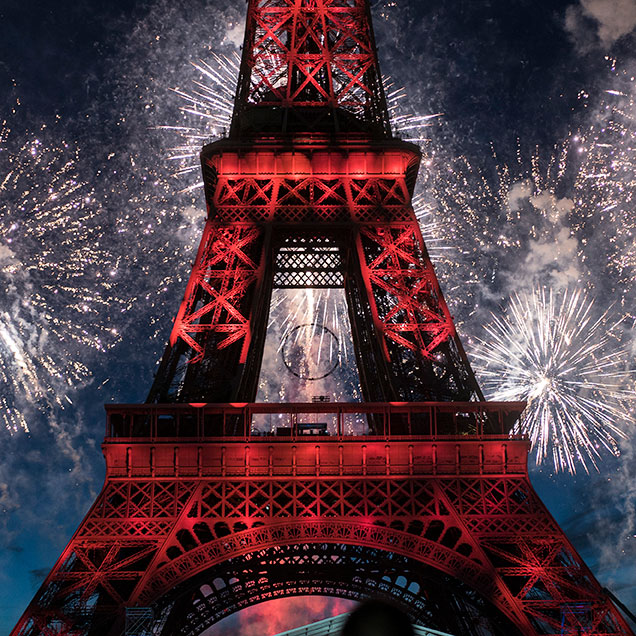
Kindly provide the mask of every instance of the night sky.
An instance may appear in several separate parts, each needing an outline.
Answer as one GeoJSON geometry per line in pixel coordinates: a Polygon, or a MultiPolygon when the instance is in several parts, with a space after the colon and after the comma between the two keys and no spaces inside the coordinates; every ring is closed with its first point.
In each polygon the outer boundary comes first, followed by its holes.
{"type": "MultiPolygon", "coordinates": [[[[196,172],[175,173],[197,161],[187,157],[200,142],[164,127],[187,126],[208,140],[223,133],[223,121],[193,115],[179,92],[193,94],[203,75],[192,63],[219,68],[239,52],[246,4],[241,0],[70,2],[44,3],[4,0],[0,6],[0,106],[4,123],[0,135],[0,602],[0,633],[12,628],[99,492],[105,472],[100,447],[104,430],[103,403],[143,402],[180,301],[201,230],[205,207],[196,172]]],[[[540,287],[559,295],[581,289],[602,323],[608,348],[616,347],[615,363],[622,367],[620,405],[625,409],[614,455],[600,447],[597,471],[588,461],[589,475],[578,461],[575,475],[531,462],[531,479],[539,494],[595,575],[632,609],[636,607],[636,444],[634,437],[635,298],[636,86],[636,0],[465,1],[381,0],[372,3],[381,68],[405,94],[398,107],[406,114],[440,114],[425,131],[425,165],[417,190],[431,225],[438,276],[470,354],[486,336],[483,327],[506,307],[515,293],[527,294],[540,287]]],[[[347,608],[343,604],[319,602],[312,618],[347,608]]],[[[295,606],[286,625],[278,622],[270,628],[279,631],[308,617],[295,606]]],[[[265,632],[251,619],[254,634],[265,632]]]]}

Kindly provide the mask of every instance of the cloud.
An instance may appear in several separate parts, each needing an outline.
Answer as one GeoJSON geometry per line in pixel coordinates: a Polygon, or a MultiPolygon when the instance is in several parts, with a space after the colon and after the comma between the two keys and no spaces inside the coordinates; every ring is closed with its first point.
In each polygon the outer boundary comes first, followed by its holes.
{"type": "Polygon", "coordinates": [[[335,616],[352,610],[355,606],[355,602],[338,598],[322,596],[303,596],[277,599],[249,607],[215,625],[206,635],[213,633],[217,636],[224,636],[239,633],[243,636],[261,636],[265,634],[275,634],[291,628],[300,627],[331,616],[335,616]]]}
{"type": "Polygon", "coordinates": [[[550,192],[544,192],[531,196],[529,199],[534,208],[539,211],[544,211],[548,219],[553,223],[565,222],[569,213],[573,211],[574,207],[574,201],[565,197],[560,199],[550,192]]]}
{"type": "Polygon", "coordinates": [[[582,275],[579,256],[580,248],[578,240],[573,236],[569,226],[569,218],[575,210],[574,200],[566,197],[560,198],[551,191],[547,190],[536,192],[532,182],[528,178],[511,184],[508,190],[508,209],[517,225],[523,225],[528,239],[525,245],[525,256],[516,260],[514,270],[504,273],[512,289],[518,291],[524,289],[532,289],[538,285],[551,287],[555,289],[565,289],[580,282],[582,275]]]}
{"type": "Polygon", "coordinates": [[[2,547],[5,549],[16,554],[20,554],[24,552],[24,548],[21,546],[17,544],[13,543],[2,547]]]}
{"type": "Polygon", "coordinates": [[[508,190],[508,208],[513,212],[517,212],[522,211],[524,201],[529,202],[535,210],[543,214],[543,216],[553,224],[560,223],[567,221],[567,215],[574,210],[574,201],[566,197],[559,198],[553,193],[549,191],[545,191],[534,193],[534,187],[531,179],[524,179],[524,180],[513,183],[508,190]]]}
{"type": "Polygon", "coordinates": [[[531,281],[535,284],[547,284],[554,289],[565,289],[574,284],[580,282],[581,276],[578,258],[578,241],[570,235],[568,227],[561,227],[556,236],[529,242],[527,255],[522,268],[522,278],[518,283],[522,286],[524,281],[531,281]]]}
{"type": "Polygon", "coordinates": [[[0,261],[7,260],[15,260],[15,255],[14,253],[8,246],[0,244],[0,261]]]}
{"type": "Polygon", "coordinates": [[[580,0],[579,4],[570,6],[566,9],[565,18],[565,28],[579,51],[585,52],[598,45],[605,49],[609,49],[617,40],[633,31],[636,26],[636,0],[580,0]]]}
{"type": "Polygon", "coordinates": [[[192,205],[187,205],[180,212],[181,218],[181,222],[178,228],[177,235],[181,243],[192,255],[193,260],[196,253],[196,247],[201,237],[206,217],[205,209],[192,205]]]}
{"type": "Polygon", "coordinates": [[[533,190],[532,182],[528,179],[514,183],[510,188],[508,194],[508,206],[511,211],[519,211],[521,207],[522,202],[531,197],[533,190]]]}
{"type": "Polygon", "coordinates": [[[0,512],[8,512],[19,508],[19,505],[15,499],[12,495],[8,484],[4,482],[0,482],[0,512]]]}
{"type": "Polygon", "coordinates": [[[205,217],[205,211],[203,208],[192,205],[184,207],[180,212],[184,222],[190,225],[195,225],[200,226],[202,221],[205,217]]]}
{"type": "Polygon", "coordinates": [[[225,36],[224,41],[233,44],[237,48],[241,48],[244,39],[245,25],[240,21],[235,24],[230,23],[229,28],[225,36]]]}
{"type": "Polygon", "coordinates": [[[39,585],[46,577],[49,573],[51,569],[50,567],[45,567],[41,568],[38,568],[30,570],[29,573],[34,584],[39,585]]]}

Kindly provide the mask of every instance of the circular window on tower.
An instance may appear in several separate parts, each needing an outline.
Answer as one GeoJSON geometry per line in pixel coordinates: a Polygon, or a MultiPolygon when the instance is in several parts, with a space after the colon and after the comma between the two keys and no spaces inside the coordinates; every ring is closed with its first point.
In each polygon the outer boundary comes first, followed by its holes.
{"type": "Polygon", "coordinates": [[[332,374],[339,364],[339,342],[337,337],[329,328],[317,323],[307,323],[299,325],[288,331],[281,343],[281,353],[283,361],[287,369],[298,378],[309,381],[322,379],[332,374]]]}

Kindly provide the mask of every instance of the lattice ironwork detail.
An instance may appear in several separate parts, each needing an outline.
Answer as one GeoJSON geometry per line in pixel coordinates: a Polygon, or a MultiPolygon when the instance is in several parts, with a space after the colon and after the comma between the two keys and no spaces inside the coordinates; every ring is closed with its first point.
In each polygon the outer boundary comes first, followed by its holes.
{"type": "Polygon", "coordinates": [[[408,209],[410,199],[404,179],[370,177],[364,181],[339,175],[334,171],[333,176],[313,175],[299,180],[284,176],[265,178],[246,176],[233,178],[220,175],[214,185],[215,189],[210,198],[214,207],[210,212],[216,220],[226,222],[262,223],[268,221],[290,224],[319,222],[334,223],[352,222],[375,223],[394,221],[411,221],[415,217],[408,209]]]}
{"type": "Polygon", "coordinates": [[[338,130],[340,126],[355,123],[376,129],[379,134],[390,135],[390,128],[366,0],[269,0],[249,0],[247,23],[239,81],[238,95],[232,124],[231,137],[242,131],[264,126],[264,116],[258,112],[266,108],[274,130],[286,130],[294,124],[304,130],[338,130]],[[279,111],[282,117],[273,118],[279,111]],[[333,117],[339,110],[341,117],[333,117]]]}
{"type": "MultiPolygon", "coordinates": [[[[345,286],[349,307],[358,320],[351,321],[363,393],[370,400],[466,400],[482,398],[443,297],[410,202],[407,173],[419,157],[410,147],[391,146],[362,152],[358,145],[347,157],[326,147],[308,156],[263,147],[244,155],[224,146],[217,151],[205,150],[203,162],[214,175],[206,180],[210,218],[165,357],[178,357],[192,365],[217,356],[218,351],[240,341],[235,365],[253,361],[235,373],[244,374],[224,400],[252,400],[255,395],[240,393],[240,386],[256,388],[262,350],[263,336],[252,346],[252,333],[263,333],[268,310],[265,302],[273,286],[323,288],[345,286]],[[386,369],[375,382],[360,367],[386,369]],[[354,174],[364,171],[381,172],[361,179],[354,174]],[[257,306],[252,299],[261,299],[257,306]]],[[[206,371],[186,373],[182,399],[220,401],[205,393],[223,381],[223,368],[217,365],[216,375],[206,371]]],[[[174,382],[177,364],[162,364],[155,384],[166,386],[174,382]]],[[[151,401],[169,395],[165,389],[151,392],[151,401]]]]}
{"type": "Polygon", "coordinates": [[[153,609],[149,607],[126,608],[125,636],[153,636],[153,631],[155,622],[153,609]]]}
{"type": "Polygon", "coordinates": [[[288,237],[277,250],[274,277],[274,288],[337,288],[343,286],[343,265],[340,245],[329,236],[321,235],[305,235],[301,234],[292,238],[288,237]]]}
{"type": "Polygon", "coordinates": [[[373,298],[381,295],[381,302],[375,302],[375,308],[383,333],[398,344],[417,353],[429,360],[435,360],[435,353],[440,344],[455,336],[456,332],[450,313],[444,301],[430,260],[426,254],[417,223],[405,225],[384,224],[379,227],[362,227],[357,245],[365,281],[371,289],[373,298]]]}
{"type": "Polygon", "coordinates": [[[237,559],[231,559],[194,577],[178,590],[176,599],[168,609],[169,616],[162,634],[178,634],[182,636],[196,636],[228,614],[253,604],[290,595],[328,595],[360,601],[369,597],[382,598],[401,607],[414,622],[458,634],[471,633],[477,624],[496,636],[513,636],[519,633],[513,624],[500,615],[485,599],[457,580],[407,557],[360,546],[326,543],[266,548],[237,559]]]}
{"type": "Polygon", "coordinates": [[[189,359],[192,364],[202,360],[205,354],[205,345],[196,334],[209,333],[221,335],[216,345],[220,350],[237,341],[244,341],[240,360],[244,361],[249,344],[250,332],[249,318],[242,304],[247,292],[261,273],[259,241],[262,232],[255,226],[225,225],[207,222],[181,307],[177,315],[170,338],[171,347],[180,338],[194,350],[194,355],[189,359]]]}
{"type": "MultiPolygon", "coordinates": [[[[15,635],[94,633],[97,625],[115,629],[124,607],[157,605],[159,615],[183,601],[183,590],[232,563],[246,562],[269,550],[303,550],[310,545],[348,546],[404,559],[440,573],[493,604],[493,615],[504,615],[521,634],[554,634],[565,625],[565,634],[627,635],[632,633],[539,500],[524,473],[444,476],[412,474],[387,463],[384,475],[362,473],[355,478],[322,473],[317,467],[315,476],[232,476],[202,479],[150,477],[152,466],[147,465],[145,476],[108,478],[100,497],[37,596],[15,635]],[[571,612],[569,608],[585,604],[586,612],[571,612]]],[[[288,562],[286,579],[297,582],[286,589],[323,590],[327,582],[318,568],[313,579],[294,560],[288,562]]],[[[214,620],[244,602],[232,596],[210,610],[202,620],[214,620]]],[[[458,443],[457,466],[470,457],[458,443]]],[[[496,451],[486,450],[487,456],[495,456],[502,443],[483,441],[483,446],[495,445],[496,451]]],[[[342,596],[353,597],[360,592],[345,585],[342,596]]],[[[314,456],[315,443],[302,441],[303,448],[314,456]]],[[[341,444],[323,441],[325,461],[329,461],[325,444],[341,444]]],[[[283,594],[282,588],[271,592],[275,596],[283,594]]]]}

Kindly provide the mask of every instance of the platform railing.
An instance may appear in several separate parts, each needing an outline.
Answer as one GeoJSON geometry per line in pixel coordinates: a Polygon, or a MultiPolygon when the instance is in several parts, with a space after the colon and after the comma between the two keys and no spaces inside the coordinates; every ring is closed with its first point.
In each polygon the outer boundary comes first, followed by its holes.
{"type": "Polygon", "coordinates": [[[106,405],[106,440],[133,439],[155,440],[239,438],[247,440],[252,439],[272,438],[297,440],[370,436],[382,438],[408,437],[453,438],[476,436],[480,438],[510,436],[514,424],[525,407],[525,402],[396,402],[380,403],[358,402],[316,402],[308,403],[151,404],[120,404],[106,405]]]}

